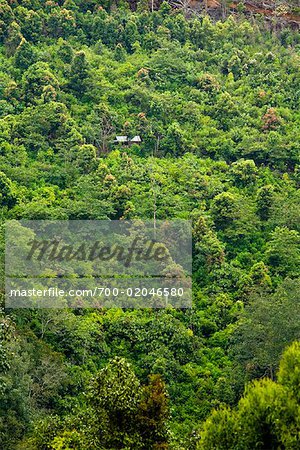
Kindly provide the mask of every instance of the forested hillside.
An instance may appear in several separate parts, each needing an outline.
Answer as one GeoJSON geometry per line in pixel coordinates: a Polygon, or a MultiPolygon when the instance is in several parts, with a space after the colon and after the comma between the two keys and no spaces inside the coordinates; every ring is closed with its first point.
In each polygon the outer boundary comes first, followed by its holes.
{"type": "MultiPolygon", "coordinates": [[[[193,12],[164,3],[153,12],[146,1],[137,2],[131,12],[128,3],[93,0],[40,1],[36,0],[0,0],[0,201],[1,231],[7,219],[153,219],[187,218],[193,222],[193,309],[21,310],[0,310],[0,448],[4,450],[91,450],[142,449],[209,450],[298,449],[300,440],[300,346],[300,300],[300,126],[300,37],[297,29],[270,26],[259,16],[248,19],[243,10],[217,23],[203,12],[193,12]],[[142,142],[129,147],[114,142],[116,136],[141,136],[142,142]]],[[[1,300],[4,307],[3,268],[4,237],[1,233],[1,300]]]]}

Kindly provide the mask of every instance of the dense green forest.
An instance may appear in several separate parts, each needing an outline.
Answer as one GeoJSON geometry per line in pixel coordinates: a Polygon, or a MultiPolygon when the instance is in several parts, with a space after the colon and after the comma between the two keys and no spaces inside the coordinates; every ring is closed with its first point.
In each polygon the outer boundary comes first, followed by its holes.
{"type": "MultiPolygon", "coordinates": [[[[300,287],[300,70],[300,36],[296,29],[266,24],[260,16],[247,17],[243,12],[216,22],[201,13],[187,13],[183,2],[175,9],[165,2],[154,12],[144,0],[134,4],[134,13],[125,1],[87,0],[0,0],[0,199],[1,231],[7,219],[153,219],[190,219],[193,224],[193,309],[21,310],[0,310],[0,450],[130,450],[209,450],[298,449],[300,441],[300,287]],[[143,142],[127,147],[114,143],[115,135],[141,136],[143,142]]],[[[1,300],[4,307],[4,290],[2,285],[1,300]]],[[[1,258],[5,249],[1,239],[1,258]]]]}

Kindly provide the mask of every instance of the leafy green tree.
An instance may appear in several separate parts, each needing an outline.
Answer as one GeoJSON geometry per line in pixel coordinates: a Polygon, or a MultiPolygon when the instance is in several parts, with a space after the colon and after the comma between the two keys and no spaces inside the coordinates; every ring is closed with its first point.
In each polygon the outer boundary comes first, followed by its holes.
{"type": "Polygon", "coordinates": [[[72,47],[68,41],[60,40],[59,43],[59,45],[57,53],[59,57],[64,63],[71,64],[73,57],[74,52],[72,47]]]}
{"type": "Polygon", "coordinates": [[[53,91],[58,91],[59,87],[59,82],[55,75],[51,72],[48,64],[43,62],[37,62],[29,67],[23,76],[23,83],[25,94],[26,101],[33,104],[37,103],[41,97],[43,93],[46,86],[50,86],[55,90],[53,91]]]}
{"type": "Polygon", "coordinates": [[[11,7],[6,0],[1,0],[0,5],[0,22],[1,26],[0,37],[2,44],[7,34],[10,23],[14,20],[14,15],[13,11],[11,7]]]}
{"type": "Polygon", "coordinates": [[[256,198],[257,210],[257,212],[261,220],[268,220],[270,216],[272,205],[273,207],[274,199],[274,187],[271,185],[265,185],[258,190],[256,198]]]}
{"type": "Polygon", "coordinates": [[[223,408],[218,411],[214,411],[205,423],[202,429],[201,436],[197,449],[201,450],[222,449],[233,450],[239,448],[246,450],[256,448],[262,450],[267,448],[275,450],[279,448],[296,449],[300,430],[299,409],[299,401],[298,397],[299,383],[298,366],[294,363],[299,360],[300,350],[299,341],[287,348],[282,358],[278,376],[278,383],[268,379],[257,381],[247,387],[244,394],[235,410],[223,408]]]}
{"type": "MultiPolygon", "coordinates": [[[[13,336],[14,327],[10,317],[5,315],[3,309],[0,310],[1,317],[0,328],[0,370],[3,375],[10,367],[10,363],[11,355],[9,355],[9,343],[13,336]]],[[[3,379],[1,381],[0,391],[2,391],[3,387],[2,383],[3,379]]]]}
{"type": "Polygon", "coordinates": [[[296,341],[287,348],[283,354],[280,363],[278,374],[278,382],[288,388],[290,393],[295,397],[298,403],[300,402],[299,392],[300,378],[299,363],[300,365],[300,345],[299,341],[296,341]]]}
{"type": "Polygon", "coordinates": [[[82,94],[86,92],[87,87],[88,73],[88,64],[86,58],[85,52],[80,51],[75,54],[71,67],[71,73],[69,81],[69,85],[70,89],[76,93],[76,95],[82,94]]]}
{"type": "Polygon", "coordinates": [[[300,234],[294,230],[290,230],[286,227],[276,227],[267,246],[266,254],[268,262],[274,273],[283,276],[299,276],[300,272],[300,234]]]}
{"type": "Polygon", "coordinates": [[[16,50],[15,55],[15,60],[16,66],[20,68],[21,69],[26,70],[30,65],[34,64],[37,60],[37,56],[33,46],[28,42],[24,39],[23,39],[16,50]]]}
{"type": "Polygon", "coordinates": [[[218,410],[214,410],[207,420],[204,424],[200,434],[200,440],[196,450],[232,450],[236,448],[237,420],[235,412],[225,408],[218,410]]]}
{"type": "Polygon", "coordinates": [[[237,199],[235,195],[229,192],[224,192],[215,196],[212,203],[211,208],[211,213],[216,225],[217,229],[224,229],[229,226],[237,219],[240,217],[240,211],[237,199]]]}
{"type": "Polygon", "coordinates": [[[224,247],[215,234],[209,227],[202,216],[198,221],[194,228],[195,245],[194,266],[194,270],[197,274],[197,278],[199,278],[199,281],[204,277],[206,272],[212,272],[216,267],[220,267],[225,260],[225,254],[224,247]]]}
{"type": "MultiPolygon", "coordinates": [[[[67,107],[62,103],[49,101],[37,106],[32,106],[26,109],[17,122],[14,130],[15,136],[30,152],[47,151],[51,148],[59,151],[62,140],[64,146],[72,147],[82,142],[82,136],[77,133],[74,137],[72,126],[74,127],[74,123],[70,123],[67,107]]],[[[42,95],[45,96],[45,91],[42,90],[42,95]]]]}
{"type": "Polygon", "coordinates": [[[73,31],[76,25],[76,20],[73,11],[65,8],[59,8],[55,7],[51,12],[48,18],[47,25],[47,29],[50,35],[56,38],[59,37],[66,37],[70,35],[73,31]]]}
{"type": "Polygon", "coordinates": [[[11,180],[2,172],[0,172],[0,205],[5,206],[9,208],[11,208],[16,204],[17,200],[17,193],[15,188],[11,180]]]}
{"type": "Polygon", "coordinates": [[[136,416],[138,412],[138,406],[141,400],[142,393],[140,384],[132,369],[125,359],[121,358],[115,358],[103,369],[98,374],[95,378],[92,389],[93,403],[97,414],[102,420],[100,418],[98,434],[99,441],[108,448],[120,449],[125,447],[134,448],[140,448],[141,444],[138,432],[135,426],[136,422],[136,416]],[[107,423],[104,429],[105,422],[107,423]]]}
{"type": "Polygon", "coordinates": [[[138,31],[137,26],[133,21],[128,21],[125,26],[124,31],[124,43],[126,48],[128,52],[132,52],[134,43],[139,40],[139,35],[138,31]]]}
{"type": "Polygon", "coordinates": [[[8,57],[9,56],[13,55],[20,44],[23,38],[20,27],[18,23],[14,21],[8,26],[7,35],[6,39],[5,40],[5,46],[8,57]]]}
{"type": "Polygon", "coordinates": [[[174,122],[168,127],[166,135],[162,140],[160,147],[167,154],[174,156],[181,156],[184,152],[188,150],[187,145],[187,140],[184,133],[179,124],[174,122]]]}
{"type": "Polygon", "coordinates": [[[139,408],[139,417],[141,434],[143,442],[143,448],[164,449],[170,448],[168,447],[169,436],[168,424],[169,418],[169,412],[168,397],[165,385],[160,375],[150,375],[149,384],[143,388],[142,399],[139,408]]]}
{"type": "Polygon", "coordinates": [[[296,319],[299,307],[297,299],[299,295],[299,281],[286,280],[277,290],[274,294],[259,292],[252,294],[249,303],[245,308],[241,315],[241,320],[232,338],[233,352],[237,361],[241,363],[244,369],[246,378],[251,378],[255,376],[262,376],[266,374],[273,378],[278,365],[279,360],[285,346],[298,339],[300,335],[300,328],[296,319]]]}
{"type": "Polygon", "coordinates": [[[118,43],[116,47],[114,56],[115,56],[116,61],[123,62],[126,60],[126,52],[123,47],[122,44],[118,43]]]}
{"type": "Polygon", "coordinates": [[[237,185],[243,186],[247,186],[252,184],[255,182],[257,174],[257,169],[254,161],[252,160],[244,160],[242,159],[232,164],[231,168],[231,172],[234,178],[237,185]]]}
{"type": "Polygon", "coordinates": [[[70,162],[76,165],[82,173],[89,173],[94,170],[97,166],[96,153],[96,149],[93,145],[89,144],[83,144],[83,145],[75,147],[70,151],[71,155],[70,162]]]}
{"type": "Polygon", "coordinates": [[[37,11],[31,10],[33,9],[28,9],[23,6],[19,6],[15,9],[15,13],[21,28],[22,35],[26,38],[25,39],[32,43],[32,42],[36,43],[40,41],[43,34],[44,27],[45,21],[45,17],[42,10],[37,11]]]}

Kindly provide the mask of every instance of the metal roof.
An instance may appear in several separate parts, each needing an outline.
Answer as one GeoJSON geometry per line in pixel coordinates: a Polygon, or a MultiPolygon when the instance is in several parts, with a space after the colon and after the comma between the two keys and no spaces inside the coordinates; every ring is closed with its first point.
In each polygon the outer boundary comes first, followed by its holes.
{"type": "Polygon", "coordinates": [[[141,137],[137,135],[138,136],[134,136],[130,141],[131,142],[141,142],[141,137]]]}
{"type": "Polygon", "coordinates": [[[114,141],[119,142],[126,142],[128,141],[128,137],[126,136],[116,136],[116,140],[114,141]]]}

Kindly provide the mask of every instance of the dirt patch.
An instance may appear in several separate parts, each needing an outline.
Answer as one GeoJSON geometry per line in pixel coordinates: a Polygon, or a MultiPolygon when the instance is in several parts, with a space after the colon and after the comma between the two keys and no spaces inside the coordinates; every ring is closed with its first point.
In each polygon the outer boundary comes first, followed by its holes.
{"type": "MultiPolygon", "coordinates": [[[[300,16],[290,13],[279,13],[275,10],[270,7],[271,8],[263,8],[259,6],[249,2],[244,2],[243,5],[245,9],[246,12],[250,12],[260,14],[269,17],[274,17],[280,19],[284,19],[285,21],[300,24],[300,16]]],[[[230,8],[234,10],[238,9],[238,7],[240,3],[238,2],[233,2],[230,4],[230,8]]]]}

